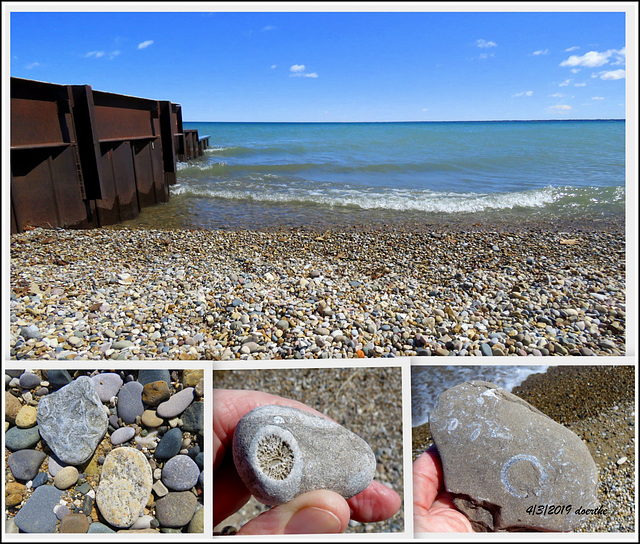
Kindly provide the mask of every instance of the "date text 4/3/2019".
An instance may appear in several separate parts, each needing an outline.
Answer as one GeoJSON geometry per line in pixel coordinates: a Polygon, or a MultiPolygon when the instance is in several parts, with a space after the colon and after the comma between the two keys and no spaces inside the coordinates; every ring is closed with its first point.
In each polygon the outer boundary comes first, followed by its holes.
{"type": "Polygon", "coordinates": [[[564,515],[573,513],[575,515],[606,515],[606,511],[601,506],[597,508],[586,509],[581,506],[574,510],[571,504],[567,505],[531,505],[526,509],[526,513],[530,515],[538,515],[542,516],[551,515],[564,515]]]}

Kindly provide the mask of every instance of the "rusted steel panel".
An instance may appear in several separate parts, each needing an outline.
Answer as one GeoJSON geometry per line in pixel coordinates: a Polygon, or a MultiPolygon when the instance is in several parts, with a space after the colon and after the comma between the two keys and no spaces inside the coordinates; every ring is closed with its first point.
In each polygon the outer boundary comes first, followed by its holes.
{"type": "Polygon", "coordinates": [[[138,138],[154,138],[159,136],[152,120],[158,117],[157,105],[156,101],[97,91],[93,91],[96,125],[98,137],[101,141],[117,139],[130,140],[138,138]]]}
{"type": "Polygon", "coordinates": [[[132,157],[131,144],[127,141],[101,144],[103,171],[105,175],[105,186],[109,191],[103,199],[95,201],[101,225],[111,224],[136,218],[139,213],[139,209],[135,179],[135,174],[132,157]]]}
{"type": "MultiPolygon", "coordinates": [[[[162,147],[161,151],[162,161],[161,167],[164,171],[165,178],[168,185],[172,185],[176,183],[176,153],[174,136],[175,132],[172,104],[168,101],[159,101],[160,127],[160,131],[162,147]]],[[[165,200],[167,200],[169,192],[167,186],[165,200]]]]}
{"type": "Polygon", "coordinates": [[[136,185],[138,194],[138,200],[140,209],[157,203],[153,173],[153,169],[151,155],[151,143],[139,142],[132,142],[133,159],[136,185]]]}

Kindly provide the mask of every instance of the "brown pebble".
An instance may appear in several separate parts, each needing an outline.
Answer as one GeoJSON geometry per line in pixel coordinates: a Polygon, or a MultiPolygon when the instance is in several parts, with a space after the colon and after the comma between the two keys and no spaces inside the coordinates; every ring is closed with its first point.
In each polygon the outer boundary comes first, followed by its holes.
{"type": "Polygon", "coordinates": [[[145,404],[149,406],[154,406],[154,407],[170,398],[170,393],[168,385],[163,379],[158,381],[152,382],[143,386],[142,399],[145,404]]]}
{"type": "Polygon", "coordinates": [[[70,514],[63,517],[60,523],[60,533],[87,533],[90,525],[90,519],[84,514],[77,514],[70,514]]]}

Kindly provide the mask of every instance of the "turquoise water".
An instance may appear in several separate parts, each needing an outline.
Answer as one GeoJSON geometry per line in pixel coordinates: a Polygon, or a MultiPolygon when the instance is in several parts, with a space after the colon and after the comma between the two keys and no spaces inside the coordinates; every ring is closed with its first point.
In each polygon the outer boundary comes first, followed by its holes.
{"type": "Polygon", "coordinates": [[[605,217],[625,213],[625,121],[531,121],[519,122],[348,123],[185,123],[185,128],[197,129],[200,136],[209,135],[209,148],[202,158],[178,165],[178,185],[171,187],[171,201],[165,211],[188,227],[210,228],[257,227],[277,225],[332,224],[398,221],[508,220],[605,217]]]}

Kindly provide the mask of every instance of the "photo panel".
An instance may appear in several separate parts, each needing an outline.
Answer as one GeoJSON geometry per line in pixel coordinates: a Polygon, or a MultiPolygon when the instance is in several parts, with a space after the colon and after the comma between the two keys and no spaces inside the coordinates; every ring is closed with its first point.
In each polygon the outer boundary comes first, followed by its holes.
{"type": "Polygon", "coordinates": [[[311,489],[331,489],[349,499],[350,521],[342,520],[344,533],[406,534],[405,503],[405,470],[403,408],[403,366],[348,366],[351,361],[331,361],[323,368],[293,368],[284,366],[268,369],[214,369],[214,495],[222,496],[240,487],[243,491],[237,507],[214,504],[214,536],[246,532],[251,529],[256,517],[281,500],[290,500],[311,489]],[[262,453],[268,440],[274,440],[286,449],[285,462],[281,454],[277,462],[290,464],[284,476],[275,476],[268,467],[274,460],[262,453]],[[280,498],[281,486],[270,492],[269,484],[276,477],[286,482],[294,480],[299,456],[304,462],[291,495],[280,498]],[[383,497],[381,504],[371,508],[362,506],[374,496],[383,497]],[[289,406],[302,410],[289,413],[289,406]],[[261,501],[249,495],[248,487],[261,501]]]}
{"type": "Polygon", "coordinates": [[[430,365],[413,363],[411,368],[412,436],[412,458],[414,462],[414,532],[419,539],[436,528],[445,531],[505,532],[541,531],[587,533],[636,533],[635,508],[636,364],[613,358],[587,365],[564,359],[559,365],[538,364],[547,361],[535,358],[535,364],[517,365],[506,363],[487,365],[430,365]],[[434,499],[445,505],[435,515],[434,499]],[[440,486],[439,491],[434,487],[436,479],[440,486]]]}
{"type": "Polygon", "coordinates": [[[211,391],[211,372],[193,364],[189,369],[159,364],[151,368],[136,367],[131,360],[126,366],[116,363],[109,369],[71,361],[66,367],[46,365],[6,368],[3,396],[5,423],[5,503],[3,540],[26,541],[48,534],[65,534],[72,540],[80,538],[79,534],[92,534],[91,539],[112,541],[116,532],[125,540],[140,533],[175,535],[184,540],[202,540],[210,522],[205,514],[211,508],[205,490],[205,468],[210,461],[208,428],[211,420],[204,403],[211,391]]]}

